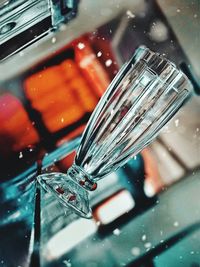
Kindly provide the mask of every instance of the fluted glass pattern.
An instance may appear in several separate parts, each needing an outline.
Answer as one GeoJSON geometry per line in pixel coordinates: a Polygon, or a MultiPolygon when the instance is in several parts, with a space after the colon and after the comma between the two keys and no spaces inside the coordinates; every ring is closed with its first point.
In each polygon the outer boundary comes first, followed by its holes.
{"type": "Polygon", "coordinates": [[[192,89],[192,85],[185,75],[172,63],[162,56],[144,47],[139,47],[136,52],[129,62],[124,65],[112,82],[95,109],[89,121],[83,134],[81,142],[77,151],[74,164],[69,169],[67,174],[44,174],[38,178],[39,182],[47,191],[51,191],[63,205],[71,207],[77,213],[81,216],[89,218],[91,215],[88,203],[88,194],[86,190],[94,190],[96,187],[96,181],[125,164],[128,159],[138,153],[154,139],[159,133],[162,128],[177,111],[188,97],[192,89]]]}
{"type": "Polygon", "coordinates": [[[90,175],[90,179],[96,181],[125,163],[131,157],[135,155],[151,142],[159,133],[161,129],[169,120],[180,107],[191,91],[191,85],[186,76],[172,63],[160,55],[150,51],[149,49],[141,47],[137,51],[131,60],[121,70],[110,86],[93,113],[83,135],[82,141],[76,156],[75,164],[81,167],[84,171],[90,175]]]}

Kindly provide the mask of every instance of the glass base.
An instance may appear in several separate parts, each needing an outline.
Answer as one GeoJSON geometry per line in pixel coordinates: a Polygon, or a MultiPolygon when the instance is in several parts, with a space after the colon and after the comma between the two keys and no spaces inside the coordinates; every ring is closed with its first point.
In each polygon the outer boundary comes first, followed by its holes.
{"type": "Polygon", "coordinates": [[[48,174],[38,175],[37,179],[41,186],[48,192],[49,192],[53,193],[59,202],[63,205],[68,208],[71,208],[75,213],[84,218],[88,219],[92,217],[91,209],[89,205],[88,192],[71,179],[67,174],[59,173],[46,173],[48,174]]]}

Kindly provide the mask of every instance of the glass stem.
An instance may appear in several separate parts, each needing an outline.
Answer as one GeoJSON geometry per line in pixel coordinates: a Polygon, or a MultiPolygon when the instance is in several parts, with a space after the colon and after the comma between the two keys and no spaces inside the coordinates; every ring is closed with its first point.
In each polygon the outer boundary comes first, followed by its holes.
{"type": "Polygon", "coordinates": [[[94,191],[97,187],[97,183],[93,182],[89,174],[88,174],[80,167],[75,164],[74,164],[68,169],[67,174],[68,176],[82,187],[87,190],[92,191],[94,191]]]}

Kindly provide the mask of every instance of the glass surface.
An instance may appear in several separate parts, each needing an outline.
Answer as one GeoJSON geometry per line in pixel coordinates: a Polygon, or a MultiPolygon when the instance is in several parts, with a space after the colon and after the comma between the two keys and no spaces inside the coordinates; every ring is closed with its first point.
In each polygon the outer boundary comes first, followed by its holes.
{"type": "Polygon", "coordinates": [[[66,174],[45,174],[38,177],[38,181],[47,191],[51,191],[58,199],[63,204],[71,207],[79,215],[87,218],[91,218],[91,212],[89,207],[87,190],[95,190],[97,181],[125,164],[129,158],[134,156],[150,143],[159,133],[162,128],[177,111],[188,97],[192,89],[192,85],[187,78],[175,65],[159,54],[155,53],[144,47],[139,47],[136,52],[129,62],[125,64],[116,76],[101,99],[93,113],[87,125],[75,158],[75,162],[66,174]]]}
{"type": "MultiPolygon", "coordinates": [[[[33,248],[34,226],[35,193],[35,175],[27,177],[18,177],[17,179],[4,182],[1,182],[0,187],[0,199],[1,205],[0,218],[1,216],[0,225],[0,238],[1,242],[0,257],[1,266],[23,266],[29,266],[30,259],[33,248]]],[[[34,172],[34,167],[32,167],[30,171],[34,172]]]]}

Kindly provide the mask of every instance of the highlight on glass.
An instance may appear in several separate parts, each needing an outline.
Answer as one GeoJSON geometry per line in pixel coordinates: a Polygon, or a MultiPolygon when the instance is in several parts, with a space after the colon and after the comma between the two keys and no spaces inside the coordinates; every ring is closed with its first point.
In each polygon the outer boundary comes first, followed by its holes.
{"type": "Polygon", "coordinates": [[[83,134],[80,145],[77,150],[73,165],[69,168],[66,174],[62,173],[49,173],[38,176],[38,181],[45,190],[52,192],[63,205],[70,208],[79,215],[85,218],[91,218],[91,209],[89,203],[89,196],[88,192],[95,190],[97,186],[96,182],[125,164],[129,159],[137,154],[153,140],[159,133],[162,128],[173,116],[190,95],[192,91],[192,86],[186,75],[172,63],[160,54],[151,51],[145,47],[139,47],[129,62],[125,63],[104,94],[93,112],[83,134]]]}

